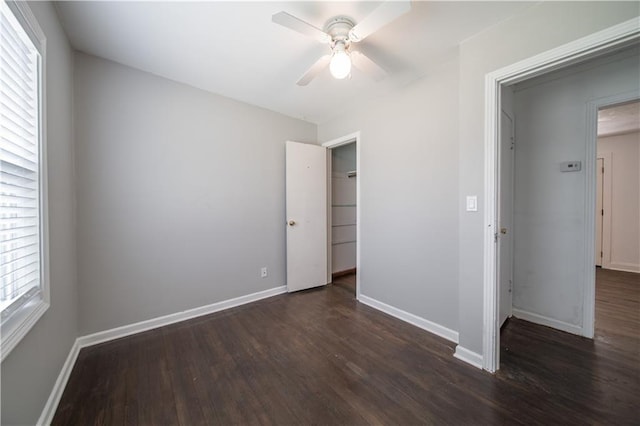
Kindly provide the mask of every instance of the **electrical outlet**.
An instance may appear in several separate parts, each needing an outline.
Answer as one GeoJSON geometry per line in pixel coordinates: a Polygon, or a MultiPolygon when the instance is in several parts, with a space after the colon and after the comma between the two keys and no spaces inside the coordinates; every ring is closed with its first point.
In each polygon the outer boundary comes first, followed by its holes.
{"type": "Polygon", "coordinates": [[[262,267],[260,273],[261,278],[266,278],[268,276],[268,272],[267,267],[262,267]]]}

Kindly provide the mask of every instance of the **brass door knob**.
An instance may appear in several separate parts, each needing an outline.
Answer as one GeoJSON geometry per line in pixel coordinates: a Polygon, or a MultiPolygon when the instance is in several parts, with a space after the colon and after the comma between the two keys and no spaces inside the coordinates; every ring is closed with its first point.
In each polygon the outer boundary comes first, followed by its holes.
{"type": "Polygon", "coordinates": [[[293,226],[297,223],[293,220],[290,220],[288,223],[289,226],[293,226]]]}

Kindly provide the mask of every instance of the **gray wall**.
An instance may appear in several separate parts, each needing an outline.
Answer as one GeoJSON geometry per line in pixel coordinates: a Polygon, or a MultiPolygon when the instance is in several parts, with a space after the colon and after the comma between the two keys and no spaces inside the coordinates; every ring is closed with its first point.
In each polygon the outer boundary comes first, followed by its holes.
{"type": "Polygon", "coordinates": [[[46,134],[48,147],[47,158],[49,194],[50,256],[50,286],[51,306],[14,350],[10,353],[1,366],[1,423],[8,425],[33,425],[39,417],[77,334],[77,296],[74,197],[72,109],[72,52],[57,19],[56,12],[50,3],[35,2],[29,4],[47,39],[46,85],[47,89],[47,123],[46,134]]]}
{"type": "Polygon", "coordinates": [[[485,219],[483,214],[484,206],[484,79],[486,74],[500,68],[635,17],[640,13],[637,2],[545,2],[532,7],[523,14],[503,22],[463,42],[460,47],[459,124],[459,178],[458,199],[460,251],[459,274],[459,331],[460,345],[482,355],[483,293],[483,236],[485,219]],[[479,196],[479,212],[473,213],[464,211],[465,196],[475,194],[479,196]]]}
{"type": "Polygon", "coordinates": [[[346,145],[340,146],[331,150],[332,158],[332,171],[335,172],[343,173],[356,170],[357,162],[356,143],[351,143],[346,145]]]}
{"type": "Polygon", "coordinates": [[[77,156],[78,274],[80,286],[80,335],[96,332],[284,285],[285,279],[284,144],[286,140],[316,142],[315,125],[219,96],[98,58],[79,53],[75,57],[75,92],[77,156]],[[261,266],[269,267],[268,278],[260,278],[261,266]]]}
{"type": "Polygon", "coordinates": [[[463,42],[460,47],[459,62],[444,64],[441,69],[385,98],[378,98],[373,104],[365,104],[352,114],[320,124],[317,134],[322,142],[358,130],[362,130],[361,163],[360,173],[362,197],[361,282],[363,294],[458,331],[461,346],[482,354],[483,292],[484,166],[484,78],[487,73],[639,15],[638,3],[620,2],[549,2],[542,3],[463,42]],[[479,212],[465,212],[465,195],[478,195],[479,212]]]}
{"type": "MultiPolygon", "coordinates": [[[[545,76],[516,87],[515,98],[516,133],[515,170],[514,232],[515,238],[514,257],[513,308],[545,318],[575,326],[577,332],[582,329],[584,297],[584,251],[586,236],[584,232],[586,204],[585,191],[588,177],[584,168],[586,162],[587,118],[586,107],[592,100],[640,89],[640,58],[637,48],[624,55],[605,59],[612,62],[603,64],[601,59],[595,60],[596,64],[578,66],[578,71],[567,75],[565,71],[545,76]],[[579,160],[584,166],[580,172],[560,172],[560,162],[579,160]]],[[[637,184],[634,198],[637,206],[637,184]]]]}
{"type": "MultiPolygon", "coordinates": [[[[2,364],[2,424],[32,424],[37,420],[75,337],[284,284],[284,140],[316,141],[316,126],[78,53],[73,68],[71,51],[50,3],[31,4],[48,38],[48,145],[51,264],[51,308],[2,364]],[[75,89],[77,152],[74,166],[71,92],[75,89]],[[269,266],[269,278],[259,279],[259,267],[269,266]]],[[[361,129],[362,241],[362,293],[460,332],[460,343],[471,351],[482,352],[482,318],[484,77],[485,73],[639,15],[636,2],[550,2],[535,6],[522,15],[495,26],[461,44],[458,58],[435,66],[427,76],[348,115],[318,126],[319,140],[329,140],[361,129]],[[480,213],[464,213],[464,196],[474,194],[480,196],[480,213]]]]}
{"type": "Polygon", "coordinates": [[[361,192],[361,268],[360,273],[362,294],[454,330],[458,329],[457,292],[458,246],[457,187],[458,165],[457,139],[458,79],[458,61],[454,58],[435,67],[430,74],[386,97],[364,103],[347,115],[320,125],[318,129],[319,140],[326,141],[360,130],[361,134],[359,181],[361,192]]]}

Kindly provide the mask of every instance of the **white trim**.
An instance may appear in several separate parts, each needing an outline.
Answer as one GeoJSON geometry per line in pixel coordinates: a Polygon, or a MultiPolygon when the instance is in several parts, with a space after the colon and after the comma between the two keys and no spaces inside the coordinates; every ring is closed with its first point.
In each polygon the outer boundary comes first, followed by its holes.
{"type": "Polygon", "coordinates": [[[8,7],[12,10],[20,23],[26,26],[25,31],[43,57],[44,55],[46,37],[30,7],[22,1],[7,0],[6,2],[8,7]]]}
{"type": "Polygon", "coordinates": [[[422,329],[453,342],[458,344],[458,332],[418,316],[402,310],[369,297],[361,294],[358,300],[362,303],[422,329]]]}
{"type": "Polygon", "coordinates": [[[63,393],[79,354],[81,347],[77,338],[72,347],[60,372],[48,399],[37,423],[37,425],[50,425],[52,421],[63,393]]]}
{"type": "Polygon", "coordinates": [[[38,76],[39,115],[38,120],[38,142],[39,146],[38,171],[40,229],[39,233],[40,243],[40,297],[31,306],[24,308],[18,320],[13,320],[7,331],[0,333],[0,362],[5,359],[50,307],[50,272],[49,249],[49,212],[48,193],[47,116],[47,98],[46,94],[47,68],[47,39],[35,16],[26,2],[22,1],[6,1],[7,5],[25,31],[39,53],[38,76]]]}
{"type": "Polygon", "coordinates": [[[640,273],[640,265],[633,264],[629,263],[610,263],[608,267],[602,269],[606,269],[625,272],[640,273]]]}
{"type": "Polygon", "coordinates": [[[168,325],[239,306],[267,298],[286,293],[286,286],[277,287],[243,296],[164,316],[84,336],[78,337],[74,343],[52,390],[38,421],[37,425],[49,425],[53,419],[64,390],[81,349],[87,347],[128,336],[168,325]]]}
{"type": "MultiPolygon", "coordinates": [[[[496,154],[498,150],[497,127],[500,110],[500,98],[499,91],[502,85],[511,84],[580,62],[615,48],[627,45],[640,38],[640,16],[627,21],[497,70],[486,75],[485,80],[485,191],[484,273],[483,278],[484,299],[483,330],[483,368],[494,373],[499,367],[499,357],[498,290],[496,279],[497,258],[494,238],[497,222],[496,214],[497,198],[497,167],[496,154]]],[[[595,239],[595,209],[586,209],[587,223],[593,224],[594,228],[589,230],[585,249],[584,278],[588,280],[589,274],[586,264],[593,275],[594,243],[589,247],[589,240],[595,239]],[[592,254],[587,258],[586,253],[592,254]]],[[[593,158],[589,158],[586,163],[586,173],[593,172],[595,152],[593,158]]],[[[594,317],[592,313],[585,312],[585,318],[594,317]]],[[[588,199],[594,198],[592,193],[588,199]]]]}
{"type": "Polygon", "coordinates": [[[495,81],[501,84],[513,84],[584,61],[605,53],[611,49],[629,45],[640,37],[640,16],[573,41],[492,72],[487,75],[492,77],[495,81]]]}
{"type": "Polygon", "coordinates": [[[9,354],[19,343],[49,308],[50,304],[45,301],[45,295],[41,294],[33,299],[33,301],[29,301],[26,305],[21,306],[14,314],[15,318],[11,318],[11,325],[8,326],[8,331],[2,331],[2,340],[0,346],[0,361],[4,361],[9,354]]]}
{"type": "Polygon", "coordinates": [[[602,209],[604,210],[604,214],[602,217],[602,245],[601,250],[602,252],[601,267],[607,270],[610,266],[611,252],[611,219],[612,193],[611,176],[612,156],[612,152],[601,152],[596,159],[602,159],[604,171],[603,176],[603,192],[602,209]]]}
{"type": "Polygon", "coordinates": [[[640,132],[640,129],[631,129],[629,130],[615,131],[608,133],[598,134],[597,137],[600,138],[605,138],[624,135],[640,132]]]}
{"type": "Polygon", "coordinates": [[[288,292],[286,286],[280,286],[274,288],[227,300],[171,314],[115,328],[83,336],[78,338],[79,343],[81,347],[86,347],[135,334],[194,318],[228,309],[274,296],[288,292]]]}
{"type": "Polygon", "coordinates": [[[568,323],[538,314],[515,308],[513,310],[513,316],[517,318],[563,331],[573,334],[583,336],[583,328],[578,325],[568,323]]]}
{"type": "Polygon", "coordinates": [[[498,220],[497,215],[497,190],[498,164],[496,156],[499,152],[499,134],[498,130],[499,116],[502,109],[500,105],[501,99],[498,93],[501,86],[488,75],[485,79],[485,157],[484,161],[485,166],[484,186],[485,190],[485,218],[488,222],[484,230],[484,269],[483,277],[484,281],[483,304],[484,309],[483,322],[483,367],[490,372],[496,371],[499,367],[499,295],[497,245],[498,220]]]}
{"type": "Polygon", "coordinates": [[[467,363],[477,368],[482,369],[483,367],[483,359],[482,355],[465,348],[460,345],[457,345],[453,356],[458,359],[467,363]]]}
{"type": "MultiPolygon", "coordinates": [[[[361,134],[359,130],[355,132],[324,143],[320,146],[330,149],[336,148],[340,146],[355,142],[356,144],[356,169],[357,173],[356,186],[356,271],[356,299],[360,301],[361,293],[361,235],[361,177],[361,134]]],[[[328,222],[328,250],[331,250],[331,219],[328,222]]],[[[329,264],[331,264],[331,253],[329,253],[329,264]]],[[[329,172],[329,179],[331,175],[329,172]]]]}

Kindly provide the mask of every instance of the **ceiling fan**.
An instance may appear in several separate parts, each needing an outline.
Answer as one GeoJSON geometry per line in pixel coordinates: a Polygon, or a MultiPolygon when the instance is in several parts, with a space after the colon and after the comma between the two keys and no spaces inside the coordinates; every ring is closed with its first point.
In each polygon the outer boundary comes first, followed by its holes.
{"type": "Polygon", "coordinates": [[[330,53],[324,55],[315,62],[296,83],[301,86],[305,86],[328,66],[333,77],[337,79],[342,79],[350,75],[352,65],[356,68],[368,74],[377,82],[386,76],[386,71],[352,45],[363,40],[368,36],[410,10],[410,0],[400,0],[398,1],[387,1],[383,3],[361,21],[357,23],[348,17],[340,15],[330,19],[322,30],[284,11],[272,15],[273,22],[315,39],[320,42],[328,44],[330,48],[330,53]]]}

